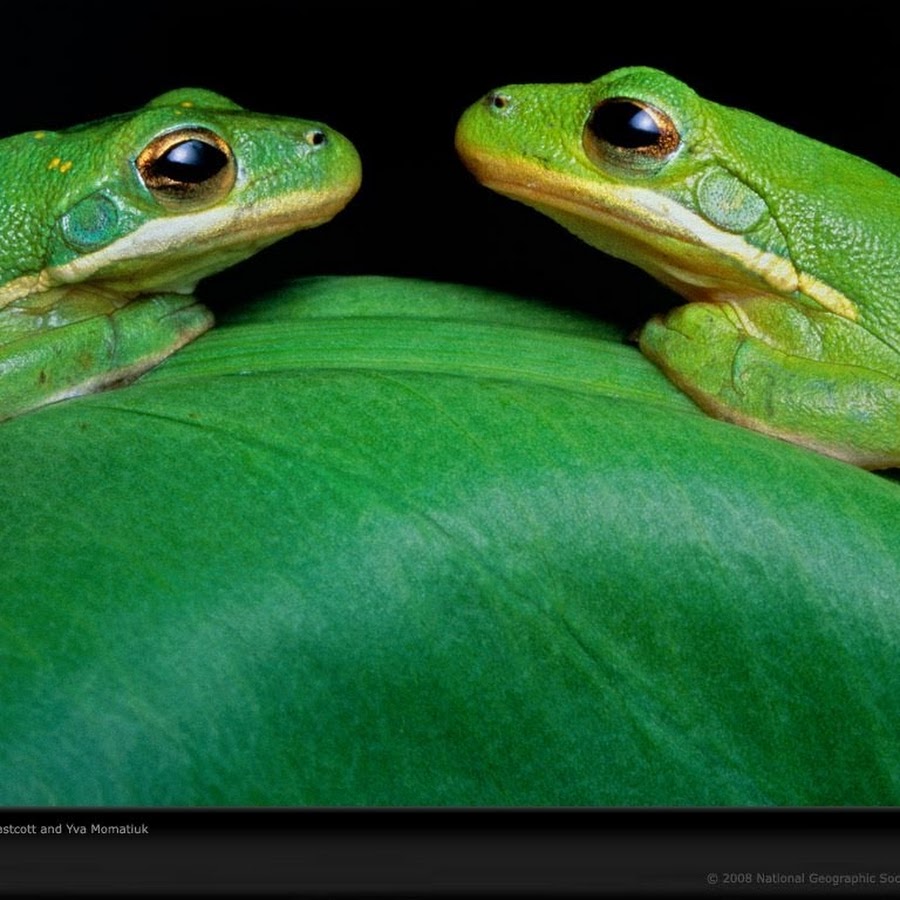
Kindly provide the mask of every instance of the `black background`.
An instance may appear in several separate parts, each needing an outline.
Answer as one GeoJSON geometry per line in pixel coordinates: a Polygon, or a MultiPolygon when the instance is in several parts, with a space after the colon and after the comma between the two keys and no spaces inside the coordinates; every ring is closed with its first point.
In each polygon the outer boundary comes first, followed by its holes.
{"type": "Polygon", "coordinates": [[[843,7],[840,15],[773,5],[733,5],[703,12],[688,2],[659,8],[639,4],[597,4],[581,13],[562,3],[539,3],[531,13],[516,4],[436,4],[244,3],[160,2],[93,6],[32,4],[6,16],[2,76],[6,132],[59,128],[136,108],[167,89],[190,85],[215,89],[250,109],[323,121],[353,140],[363,158],[363,187],[356,200],[328,226],[291,237],[236,269],[203,283],[200,292],[211,305],[240,301],[289,277],[316,274],[386,274],[484,285],[583,309],[631,327],[678,300],[642,273],[593,250],[535,212],[480,188],[457,160],[453,146],[454,125],[463,110],[491,88],[510,83],[590,80],[620,65],[651,64],[682,78],[709,99],[747,109],[896,170],[897,91],[895,29],[866,7],[843,7]]]}

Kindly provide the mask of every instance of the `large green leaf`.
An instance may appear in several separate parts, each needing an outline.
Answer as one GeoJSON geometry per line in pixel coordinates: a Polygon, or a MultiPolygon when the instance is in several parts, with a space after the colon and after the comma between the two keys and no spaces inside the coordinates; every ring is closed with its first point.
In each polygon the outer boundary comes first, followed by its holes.
{"type": "Polygon", "coordinates": [[[895,804],[900,802],[900,484],[703,416],[632,348],[593,322],[476,289],[368,278],[310,280],[256,302],[131,387],[57,405],[0,425],[0,458],[6,482],[0,530],[0,804],[353,804],[895,804]]]}

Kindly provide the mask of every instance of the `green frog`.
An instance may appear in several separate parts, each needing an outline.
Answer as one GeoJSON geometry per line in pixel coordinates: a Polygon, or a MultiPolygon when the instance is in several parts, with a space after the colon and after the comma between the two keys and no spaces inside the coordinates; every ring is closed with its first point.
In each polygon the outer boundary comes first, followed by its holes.
{"type": "Polygon", "coordinates": [[[361,168],[357,152],[345,137],[317,122],[254,113],[209,90],[185,89],[165,93],[137,111],[61,131],[31,131],[0,142],[0,420],[57,401],[131,381],[212,326],[212,314],[191,295],[199,280],[242,260],[286,235],[327,222],[347,204],[360,186],[361,168]]]}
{"type": "Polygon", "coordinates": [[[689,302],[645,324],[639,338],[640,349],[709,414],[871,469],[900,466],[900,179],[877,166],[752,114],[703,99],[679,80],[649,67],[620,68],[588,84],[515,85],[493,91],[463,114],[455,140],[463,161],[484,185],[545,213],[591,245],[640,266],[689,302]]]}

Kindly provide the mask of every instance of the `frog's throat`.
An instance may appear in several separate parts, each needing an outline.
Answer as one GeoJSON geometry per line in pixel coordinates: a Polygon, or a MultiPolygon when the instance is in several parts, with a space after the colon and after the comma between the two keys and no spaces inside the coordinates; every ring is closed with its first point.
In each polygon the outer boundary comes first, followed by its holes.
{"type": "Polygon", "coordinates": [[[733,262],[736,269],[763,281],[775,293],[782,296],[800,293],[834,314],[853,321],[858,319],[858,308],[849,298],[814,276],[797,269],[791,259],[756,247],[739,234],[724,231],[672,198],[639,186],[616,184],[614,189],[591,180],[555,175],[535,163],[513,164],[508,161],[475,155],[465,161],[479,180],[490,189],[531,206],[556,219],[589,243],[588,228],[578,229],[577,222],[590,222],[600,230],[617,235],[622,245],[642,248],[642,259],[605,246],[601,248],[635,262],[688,299],[739,299],[735,297],[718,297],[706,289],[706,276],[712,275],[708,282],[711,287],[720,283],[721,273],[712,271],[713,259],[723,257],[733,262]],[[685,253],[678,258],[654,254],[653,234],[709,253],[685,253]]]}
{"type": "MultiPolygon", "coordinates": [[[[219,207],[152,220],[119,240],[58,266],[50,266],[37,273],[20,276],[0,287],[0,309],[24,297],[43,292],[60,285],[103,280],[108,272],[116,270],[116,279],[129,280],[129,262],[135,261],[134,272],[142,272],[155,266],[161,274],[149,288],[189,294],[200,279],[245,258],[265,246],[295,231],[313,228],[330,220],[344,207],[352,195],[333,191],[312,192],[304,191],[244,207],[219,207]],[[171,266],[172,282],[168,283],[165,276],[166,267],[171,266]],[[189,263],[210,259],[208,267],[189,263]]],[[[148,287],[131,275],[136,285],[135,296],[145,292],[148,287]]]]}

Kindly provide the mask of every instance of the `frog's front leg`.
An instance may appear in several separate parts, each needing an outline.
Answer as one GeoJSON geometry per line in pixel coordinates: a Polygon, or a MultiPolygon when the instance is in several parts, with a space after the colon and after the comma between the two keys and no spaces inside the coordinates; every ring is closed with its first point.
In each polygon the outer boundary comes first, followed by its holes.
{"type": "Polygon", "coordinates": [[[67,398],[92,392],[133,380],[213,325],[213,314],[189,294],[160,294],[135,299],[122,306],[96,316],[84,309],[84,317],[73,316],[63,323],[43,321],[34,311],[3,310],[0,314],[0,420],[67,398]]]}
{"type": "Polygon", "coordinates": [[[763,297],[735,302],[694,302],[649,321],[640,335],[641,350],[708,413],[870,469],[900,466],[900,354],[853,321],[825,311],[776,298],[763,297]]]}

